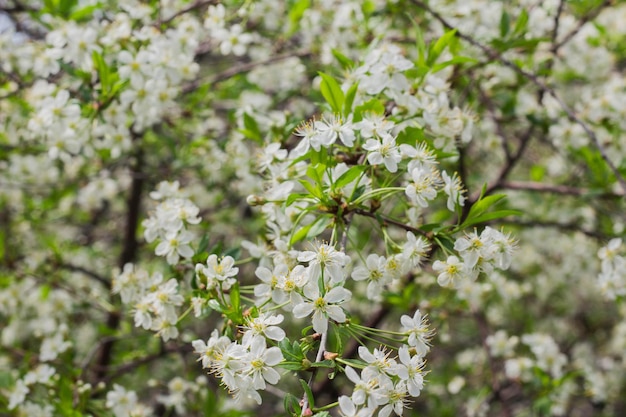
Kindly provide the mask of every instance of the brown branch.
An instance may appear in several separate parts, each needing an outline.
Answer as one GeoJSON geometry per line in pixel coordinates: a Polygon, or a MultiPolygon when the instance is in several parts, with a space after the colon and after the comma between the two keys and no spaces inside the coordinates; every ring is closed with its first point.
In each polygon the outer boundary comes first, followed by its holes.
{"type": "Polygon", "coordinates": [[[478,333],[481,340],[481,343],[486,355],[491,374],[491,383],[492,395],[491,402],[498,400],[500,402],[504,416],[509,417],[513,414],[512,413],[505,398],[502,394],[502,387],[496,376],[499,374],[495,359],[491,354],[490,348],[487,342],[487,339],[490,334],[488,322],[486,317],[483,312],[478,311],[474,311],[473,315],[478,327],[478,333]]]}
{"type": "MultiPolygon", "coordinates": [[[[591,190],[569,186],[556,184],[547,184],[536,182],[506,181],[499,184],[500,189],[520,190],[525,191],[543,192],[566,195],[579,196],[598,196],[591,191],[591,190]]],[[[619,193],[603,193],[599,196],[606,197],[620,198],[624,197],[624,193],[617,192],[619,193]]]]}
{"type": "Polygon", "coordinates": [[[401,228],[407,231],[410,231],[422,235],[430,241],[433,237],[431,234],[420,229],[390,218],[383,215],[377,214],[361,209],[355,209],[351,212],[361,215],[372,218],[377,220],[381,219],[384,223],[380,226],[386,226],[387,224],[391,224],[401,228]]]}
{"type": "MultiPolygon", "coordinates": [[[[127,211],[125,235],[122,251],[117,265],[122,269],[126,263],[132,262],[136,256],[138,248],[138,243],[136,234],[139,223],[140,209],[140,205],[144,180],[142,175],[133,176],[129,196],[127,202],[127,211]]],[[[106,375],[106,371],[111,361],[113,352],[114,340],[107,340],[102,346],[94,368],[97,380],[102,380],[106,375]]],[[[114,330],[118,328],[121,317],[119,311],[113,311],[108,314],[106,325],[109,329],[114,330]]],[[[132,170],[134,174],[142,172],[143,156],[141,148],[139,148],[136,155],[136,160],[132,170]]],[[[135,136],[135,140],[140,139],[135,136]]],[[[112,285],[111,281],[108,288],[112,285]]]]}
{"type": "MultiPolygon", "coordinates": [[[[626,181],[621,174],[615,165],[610,159],[595,133],[584,121],[577,116],[574,112],[560,97],[553,88],[549,87],[534,74],[523,69],[513,62],[505,58],[498,52],[484,45],[473,38],[450,25],[442,16],[420,0],[411,0],[413,4],[427,11],[448,30],[456,29],[456,35],[482,51],[487,57],[500,63],[510,68],[518,74],[525,78],[537,87],[553,97],[567,116],[569,120],[581,126],[596,148],[607,165],[611,170],[626,194],[626,181]]],[[[603,4],[611,4],[612,0],[606,0],[603,4]]]]}
{"type": "MultiPolygon", "coordinates": [[[[520,140],[520,144],[517,150],[514,154],[510,154],[506,164],[502,168],[499,173],[496,180],[488,184],[486,188],[485,195],[488,195],[497,189],[501,187],[502,184],[520,160],[530,141],[535,130],[535,125],[530,125],[520,140]]],[[[464,207],[463,220],[468,214],[472,204],[478,200],[480,193],[476,193],[468,199],[468,203],[464,207]]]]}
{"type": "Polygon", "coordinates": [[[558,33],[560,24],[560,20],[565,4],[565,0],[560,0],[558,8],[554,20],[554,24],[551,35],[551,40],[553,44],[552,51],[555,55],[558,49],[557,45],[558,33]]]}
{"type": "Polygon", "coordinates": [[[108,288],[110,284],[109,280],[98,274],[97,273],[86,268],[78,265],[74,265],[70,263],[60,262],[56,262],[55,265],[63,269],[74,272],[79,272],[86,276],[91,278],[102,284],[104,286],[108,288]]]}
{"type": "Polygon", "coordinates": [[[217,74],[209,80],[203,79],[197,79],[182,87],[182,93],[187,94],[198,88],[198,86],[204,82],[211,84],[215,84],[226,80],[238,74],[250,71],[259,66],[266,65],[293,57],[306,57],[311,55],[310,51],[303,50],[281,55],[276,55],[261,61],[251,62],[232,67],[222,72],[217,74]]]}
{"type": "Polygon", "coordinates": [[[140,358],[128,363],[126,363],[110,370],[110,372],[102,381],[106,383],[135,369],[143,365],[146,365],[154,361],[162,358],[170,354],[191,352],[191,348],[189,344],[176,345],[172,346],[167,346],[162,343],[160,350],[156,353],[140,358]]]}
{"type": "Polygon", "coordinates": [[[567,232],[578,232],[592,238],[604,241],[614,237],[595,231],[584,229],[577,223],[562,223],[555,221],[527,220],[513,219],[498,219],[497,224],[520,226],[524,228],[536,227],[541,228],[551,228],[567,232]]]}

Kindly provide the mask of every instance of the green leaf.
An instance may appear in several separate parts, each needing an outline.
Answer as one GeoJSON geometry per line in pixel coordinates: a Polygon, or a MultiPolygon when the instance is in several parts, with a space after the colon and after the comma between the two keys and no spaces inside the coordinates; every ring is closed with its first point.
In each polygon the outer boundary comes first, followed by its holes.
{"type": "Polygon", "coordinates": [[[322,216],[314,221],[306,234],[306,238],[311,239],[316,237],[320,234],[323,233],[332,221],[332,216],[322,216]]]}
{"type": "Polygon", "coordinates": [[[320,200],[324,199],[323,198],[322,190],[318,187],[310,182],[306,180],[299,180],[299,183],[302,184],[305,189],[313,196],[320,200]]]}
{"type": "Polygon", "coordinates": [[[94,50],[92,53],[92,59],[94,64],[94,68],[97,70],[100,81],[102,93],[103,96],[106,96],[108,92],[111,88],[110,70],[101,54],[94,50]]]}
{"type": "Polygon", "coordinates": [[[546,173],[547,169],[542,165],[533,165],[530,170],[529,175],[530,173],[530,180],[538,182],[542,181],[546,173]]]}
{"type": "Polygon", "coordinates": [[[504,209],[480,215],[476,217],[469,218],[463,223],[462,228],[465,228],[474,225],[498,219],[503,218],[509,216],[519,216],[523,214],[523,212],[518,210],[510,209],[504,209]]]}
{"type": "Polygon", "coordinates": [[[302,193],[294,193],[290,194],[285,202],[285,203],[287,207],[294,203],[295,201],[300,200],[306,198],[310,196],[310,194],[302,193]]]}
{"type": "Polygon", "coordinates": [[[14,382],[14,379],[10,372],[6,371],[2,371],[1,373],[0,371],[0,388],[4,389],[8,389],[9,387],[13,386],[14,382]]]}
{"type": "Polygon", "coordinates": [[[322,184],[323,178],[323,174],[326,168],[327,167],[323,164],[319,163],[318,164],[312,165],[307,168],[306,175],[310,178],[315,181],[316,184],[322,184]]]}
{"type": "Polygon", "coordinates": [[[354,83],[348,90],[346,94],[344,105],[343,113],[345,117],[348,117],[352,112],[352,108],[355,97],[358,90],[358,83],[354,83]]]}
{"type": "Polygon", "coordinates": [[[198,250],[197,248],[196,254],[202,253],[206,252],[207,248],[208,248],[209,238],[208,234],[204,234],[201,239],[198,245],[198,250]]]}
{"type": "Polygon", "coordinates": [[[313,238],[321,234],[332,221],[332,217],[328,216],[321,216],[311,223],[305,226],[296,231],[292,236],[290,240],[290,246],[297,242],[303,239],[308,238],[313,238]]]}
{"type": "Polygon", "coordinates": [[[363,0],[361,3],[361,9],[366,18],[370,15],[374,13],[376,10],[376,4],[371,0],[363,0]]]}
{"type": "Polygon", "coordinates": [[[288,393],[284,396],[283,405],[286,412],[290,415],[295,415],[299,416],[301,414],[300,399],[292,394],[288,393]]]}
{"type": "Polygon", "coordinates": [[[85,20],[89,20],[92,16],[95,11],[102,8],[102,3],[97,3],[95,4],[89,5],[73,11],[69,16],[69,20],[80,21],[85,20]]]}
{"type": "Polygon", "coordinates": [[[335,58],[339,63],[343,69],[349,69],[355,66],[354,62],[340,52],[336,49],[332,49],[332,53],[335,58]]]}
{"type": "Polygon", "coordinates": [[[311,389],[306,381],[300,378],[300,382],[307,397],[309,405],[310,408],[314,408],[314,397],[311,389]]]}
{"type": "Polygon", "coordinates": [[[482,198],[473,204],[468,214],[468,219],[474,217],[479,216],[485,212],[491,207],[506,197],[506,194],[495,194],[482,198]]]}
{"type": "Polygon", "coordinates": [[[313,224],[313,223],[310,224],[302,227],[292,234],[290,241],[290,245],[292,245],[305,238],[307,235],[313,224]]]}
{"type": "MultiPolygon", "coordinates": [[[[241,309],[240,291],[239,284],[235,283],[230,289],[229,293],[231,305],[231,309],[233,317],[238,319],[242,318],[241,309]]],[[[239,324],[243,320],[232,320],[239,324]]]]}
{"type": "Polygon", "coordinates": [[[448,31],[443,35],[433,44],[432,43],[429,51],[427,63],[430,65],[434,64],[446,47],[451,43],[454,38],[456,34],[456,28],[448,31]]]}
{"type": "Polygon", "coordinates": [[[528,24],[529,17],[528,13],[526,9],[522,9],[522,10],[519,17],[517,18],[515,26],[513,30],[513,34],[518,37],[524,35],[526,32],[528,24]]]}
{"type": "Polygon", "coordinates": [[[501,16],[499,28],[500,30],[500,36],[501,38],[505,38],[509,32],[510,28],[510,15],[505,11],[503,11],[501,16]]]}
{"type": "Polygon", "coordinates": [[[310,0],[297,0],[288,6],[289,14],[288,14],[290,25],[287,35],[290,36],[294,34],[299,28],[299,23],[303,16],[305,12],[310,6],[310,0]]]}
{"type": "Polygon", "coordinates": [[[259,144],[263,144],[262,136],[258,124],[254,118],[247,113],[244,113],[243,118],[244,125],[245,129],[240,130],[240,132],[249,138],[259,143],[259,144]]]}
{"type": "Polygon", "coordinates": [[[532,51],[536,48],[538,44],[542,42],[549,41],[549,38],[535,38],[531,39],[517,38],[519,39],[506,40],[498,39],[494,39],[490,41],[491,45],[495,48],[500,52],[503,52],[510,49],[519,49],[520,52],[525,51],[532,51]]]}
{"type": "Polygon", "coordinates": [[[362,120],[364,114],[371,113],[380,115],[385,113],[385,108],[383,104],[377,99],[372,99],[360,105],[355,108],[353,114],[354,114],[353,121],[357,122],[362,120]]]}
{"type": "Polygon", "coordinates": [[[58,9],[61,15],[65,17],[69,17],[71,10],[78,4],[78,0],[60,0],[58,3],[58,9]]]}
{"type": "Polygon", "coordinates": [[[418,52],[418,63],[417,61],[418,66],[425,66],[426,61],[427,57],[427,47],[425,42],[423,36],[422,32],[415,20],[411,18],[412,23],[415,28],[416,36],[416,44],[418,52]]]}
{"type": "Polygon", "coordinates": [[[476,64],[480,62],[473,58],[461,56],[457,56],[442,63],[437,64],[432,67],[431,72],[435,73],[447,67],[447,66],[460,64],[467,63],[476,64]]]}
{"type": "Polygon", "coordinates": [[[284,358],[290,361],[295,361],[299,363],[302,361],[303,357],[298,341],[294,341],[293,344],[286,338],[285,338],[279,342],[278,347],[280,348],[284,358]]]}
{"type": "Polygon", "coordinates": [[[335,368],[335,362],[331,360],[323,360],[323,361],[311,363],[311,367],[322,368],[335,368]]]}
{"type": "Polygon", "coordinates": [[[339,189],[349,184],[361,175],[368,167],[364,165],[357,165],[352,167],[345,172],[337,179],[333,185],[333,189],[339,189]]]}
{"type": "Polygon", "coordinates": [[[356,359],[341,358],[341,363],[345,363],[353,367],[359,369],[363,369],[369,364],[364,361],[356,359]]]}
{"type": "Polygon", "coordinates": [[[344,94],[340,86],[334,78],[324,73],[320,72],[318,73],[322,79],[320,86],[321,92],[327,102],[335,113],[341,113],[345,98],[344,94]]]}

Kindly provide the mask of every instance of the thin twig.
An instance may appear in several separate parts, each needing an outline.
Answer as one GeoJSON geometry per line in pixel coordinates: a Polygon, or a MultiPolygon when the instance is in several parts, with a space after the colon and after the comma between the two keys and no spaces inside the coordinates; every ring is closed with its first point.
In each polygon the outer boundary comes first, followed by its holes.
{"type": "MultiPolygon", "coordinates": [[[[315,362],[320,362],[326,349],[326,344],[328,335],[328,331],[321,334],[320,343],[316,356],[315,362]]],[[[302,404],[302,411],[301,416],[304,416],[306,411],[309,407],[308,397],[306,391],[303,395],[302,404]]],[[[314,368],[308,382],[308,386],[311,387],[315,376],[319,368],[314,368]]]]}
{"type": "MultiPolygon", "coordinates": [[[[597,194],[588,189],[556,184],[548,184],[530,181],[526,182],[520,181],[506,181],[499,184],[500,189],[520,190],[525,191],[543,192],[566,195],[579,196],[592,196],[597,197],[597,194]]],[[[606,197],[620,198],[624,196],[624,193],[619,192],[617,193],[603,193],[599,196],[606,197]]]]}
{"type": "Polygon", "coordinates": [[[558,41],[551,50],[555,53],[563,46],[567,43],[583,28],[585,24],[596,18],[604,8],[613,5],[614,0],[605,0],[602,4],[598,6],[595,10],[588,14],[583,16],[579,21],[576,27],[569,32],[559,41],[558,41]]]}
{"type": "Polygon", "coordinates": [[[246,63],[232,67],[222,72],[217,74],[209,80],[203,79],[200,78],[189,83],[181,88],[184,95],[196,90],[201,83],[215,84],[228,79],[238,74],[248,72],[257,67],[260,66],[266,65],[293,57],[303,57],[310,56],[311,52],[307,50],[302,50],[286,54],[273,56],[265,60],[246,63]]]}
{"type": "Polygon", "coordinates": [[[69,263],[63,262],[57,262],[56,266],[69,271],[78,272],[99,282],[104,286],[108,288],[110,284],[108,279],[107,279],[93,271],[92,271],[87,268],[69,263]]]}
{"type": "Polygon", "coordinates": [[[185,14],[195,10],[206,6],[218,4],[218,0],[201,0],[203,1],[198,1],[192,4],[187,7],[182,9],[175,13],[171,16],[166,19],[161,20],[160,18],[155,25],[158,26],[169,23],[178,17],[185,14]]]}
{"type": "Polygon", "coordinates": [[[592,238],[604,241],[616,236],[606,235],[602,233],[582,228],[578,222],[568,223],[563,223],[555,221],[531,220],[522,220],[513,218],[511,219],[500,219],[496,222],[501,225],[513,225],[520,226],[524,228],[550,228],[568,232],[578,232],[592,238]]]}
{"type": "Polygon", "coordinates": [[[362,209],[354,209],[353,212],[357,214],[372,218],[378,220],[378,219],[382,220],[386,224],[391,224],[399,227],[407,231],[410,231],[421,235],[425,237],[429,240],[432,240],[432,235],[420,229],[390,218],[386,216],[380,214],[376,214],[362,209]]]}

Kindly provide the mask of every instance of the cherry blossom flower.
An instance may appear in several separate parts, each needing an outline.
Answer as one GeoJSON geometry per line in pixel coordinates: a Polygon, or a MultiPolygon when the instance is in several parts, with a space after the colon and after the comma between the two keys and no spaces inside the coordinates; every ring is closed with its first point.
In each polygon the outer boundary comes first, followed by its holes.
{"type": "Polygon", "coordinates": [[[319,277],[320,273],[324,274],[324,280],[330,278],[330,281],[334,283],[341,282],[346,278],[343,269],[351,260],[345,253],[336,250],[333,246],[321,243],[317,245],[316,251],[301,251],[297,258],[299,262],[309,262],[309,274],[310,280],[315,281],[319,277]]]}
{"type": "Polygon", "coordinates": [[[312,320],[313,328],[317,333],[325,333],[328,328],[328,320],[331,319],[337,322],[342,323],[346,321],[346,316],[340,304],[347,302],[351,297],[351,292],[340,286],[333,288],[322,296],[319,291],[319,287],[316,285],[308,285],[304,287],[304,294],[306,298],[303,302],[293,307],[293,315],[297,318],[303,318],[313,314],[312,320]]]}
{"type": "Polygon", "coordinates": [[[266,388],[265,382],[272,384],[276,384],[280,378],[280,374],[272,367],[278,364],[284,359],[280,348],[276,347],[267,348],[266,343],[264,338],[254,338],[250,346],[250,351],[244,360],[244,366],[242,369],[242,374],[252,377],[252,387],[257,390],[266,388]]]}
{"type": "Polygon", "coordinates": [[[383,163],[389,172],[393,173],[397,172],[398,164],[401,160],[401,156],[393,136],[387,134],[382,136],[382,143],[376,139],[369,139],[363,146],[364,149],[369,151],[367,159],[373,165],[377,165],[383,163]]]}

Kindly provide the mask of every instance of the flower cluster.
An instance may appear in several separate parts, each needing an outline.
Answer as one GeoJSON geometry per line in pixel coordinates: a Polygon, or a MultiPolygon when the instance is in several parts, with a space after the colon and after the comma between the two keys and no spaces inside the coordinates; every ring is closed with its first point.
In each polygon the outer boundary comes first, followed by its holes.
{"type": "Polygon", "coordinates": [[[179,185],[177,181],[173,183],[162,182],[157,191],[150,194],[154,200],[161,201],[157,206],[152,216],[143,222],[145,239],[149,243],[159,239],[159,243],[155,249],[155,255],[164,256],[169,264],[176,264],[180,258],[190,259],[195,254],[190,244],[195,237],[193,233],[186,229],[188,225],[195,225],[200,222],[199,213],[199,208],[189,200],[182,197],[178,189],[179,185]]]}
{"type": "Polygon", "coordinates": [[[598,277],[598,283],[603,293],[607,298],[612,299],[626,295],[626,274],[623,272],[626,271],[626,262],[625,249],[621,238],[617,238],[611,240],[607,245],[599,250],[598,255],[601,261],[601,271],[598,277]]]}
{"type": "Polygon", "coordinates": [[[623,74],[626,5],[617,2],[402,0],[196,2],[192,1],[122,2],[66,1],[14,1],[0,12],[0,323],[0,405],[9,417],[103,414],[125,417],[163,414],[196,416],[244,413],[262,403],[265,414],[371,416],[404,415],[410,402],[432,414],[511,415],[530,409],[541,415],[567,415],[572,409],[614,415],[625,407],[626,295],[624,230],[626,83],[623,74]],[[233,395],[207,387],[207,371],[233,395]]]}
{"type": "Polygon", "coordinates": [[[123,303],[133,306],[135,326],[154,331],[161,336],[164,341],[177,338],[179,333],[176,325],[179,318],[176,308],[183,304],[184,298],[179,292],[179,283],[173,278],[165,282],[161,273],[155,272],[150,276],[147,271],[140,269],[129,263],[124,266],[123,271],[113,279],[112,293],[120,293],[123,303]]]}
{"type": "Polygon", "coordinates": [[[266,383],[277,384],[280,379],[280,374],[273,368],[284,360],[280,349],[275,346],[267,348],[266,337],[280,342],[284,336],[275,325],[282,321],[282,316],[269,316],[254,319],[251,324],[251,328],[244,333],[240,343],[234,342],[228,337],[219,335],[218,331],[214,330],[207,342],[196,340],[192,342],[195,352],[200,355],[202,366],[220,378],[222,383],[235,398],[252,399],[261,405],[262,399],[257,390],[266,390],[266,383]]]}

